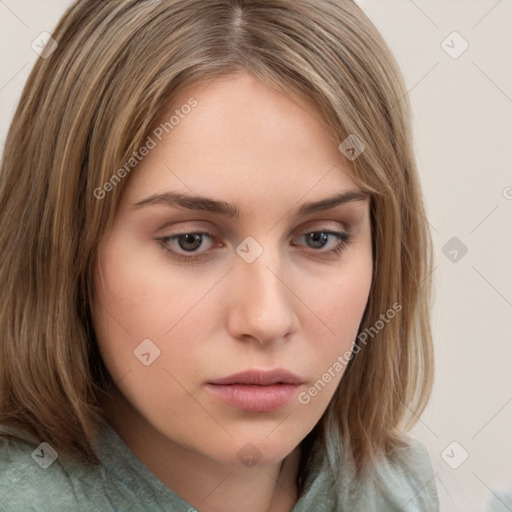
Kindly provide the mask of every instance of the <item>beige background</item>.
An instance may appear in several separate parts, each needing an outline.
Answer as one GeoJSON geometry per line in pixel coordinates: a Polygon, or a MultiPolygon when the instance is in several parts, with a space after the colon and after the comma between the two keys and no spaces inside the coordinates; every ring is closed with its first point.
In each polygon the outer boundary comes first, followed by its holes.
{"type": "MultiPolygon", "coordinates": [[[[512,137],[512,0],[357,0],[383,34],[403,69],[414,109],[416,147],[436,252],[436,301],[433,316],[437,367],[435,389],[429,406],[413,432],[430,450],[442,503],[441,511],[481,511],[491,492],[512,487],[512,269],[512,171],[510,151],[512,137]],[[460,462],[466,451],[468,459],[456,469],[451,468],[460,462]],[[462,256],[461,244],[468,249],[462,256]]],[[[70,0],[0,0],[0,149],[4,144],[5,136],[24,83],[37,56],[31,47],[32,41],[43,31],[51,32],[70,0]]]]}

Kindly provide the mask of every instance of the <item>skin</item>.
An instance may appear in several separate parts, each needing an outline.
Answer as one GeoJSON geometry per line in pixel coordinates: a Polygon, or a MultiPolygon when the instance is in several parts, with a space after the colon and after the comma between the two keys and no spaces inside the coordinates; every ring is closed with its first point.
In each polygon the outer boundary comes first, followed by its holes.
{"type": "Polygon", "coordinates": [[[340,382],[344,370],[334,372],[335,377],[305,406],[296,397],[276,411],[252,412],[237,409],[213,396],[204,386],[207,381],[249,369],[287,369],[304,379],[299,391],[307,391],[346,350],[351,350],[368,297],[372,275],[371,229],[368,198],[342,204],[328,210],[297,217],[293,213],[304,202],[316,201],[344,191],[358,191],[335,139],[313,106],[267,86],[247,72],[242,71],[205,84],[196,84],[183,90],[162,117],[164,122],[193,96],[199,104],[152,150],[129,176],[111,231],[100,248],[94,272],[95,300],[92,313],[102,356],[118,388],[102,405],[109,420],[133,452],[163,483],[202,512],[289,512],[298,499],[294,480],[298,469],[299,443],[319,421],[340,382]],[[241,212],[238,220],[213,213],[160,204],[133,206],[151,195],[169,191],[205,196],[235,204],[241,212]],[[180,254],[196,256],[196,261],[188,262],[173,258],[156,239],[196,231],[210,232],[212,238],[202,237],[198,248],[181,237],[166,244],[180,254]],[[339,239],[331,234],[323,244],[308,240],[306,233],[350,231],[351,240],[339,255],[328,251],[335,248],[339,239]],[[161,353],[148,367],[133,354],[144,339],[150,339],[161,353]],[[250,235],[264,251],[250,264],[235,249],[250,235]],[[253,465],[245,465],[238,452],[249,442],[260,459],[253,465]]]}

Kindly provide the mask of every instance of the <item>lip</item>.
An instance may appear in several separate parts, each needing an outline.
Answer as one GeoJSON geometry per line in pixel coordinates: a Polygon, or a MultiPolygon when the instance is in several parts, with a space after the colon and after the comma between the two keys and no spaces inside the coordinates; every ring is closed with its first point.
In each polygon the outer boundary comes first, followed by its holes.
{"type": "Polygon", "coordinates": [[[291,401],[304,381],[296,375],[284,369],[277,369],[269,371],[251,370],[244,371],[232,375],[207,382],[205,388],[213,395],[228,404],[236,408],[253,412],[267,412],[277,410],[291,401]]]}
{"type": "Polygon", "coordinates": [[[209,384],[220,385],[244,384],[251,385],[257,385],[264,386],[281,383],[286,384],[301,384],[304,382],[301,378],[289,371],[284,369],[278,368],[279,369],[267,370],[259,370],[253,369],[244,371],[225,377],[209,381],[209,384]]]}

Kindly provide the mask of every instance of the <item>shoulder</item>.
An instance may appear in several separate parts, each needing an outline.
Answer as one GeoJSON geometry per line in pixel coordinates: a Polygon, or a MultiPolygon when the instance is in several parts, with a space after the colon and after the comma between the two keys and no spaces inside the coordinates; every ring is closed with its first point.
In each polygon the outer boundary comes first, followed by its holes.
{"type": "Polygon", "coordinates": [[[404,441],[406,445],[398,448],[393,455],[386,459],[376,466],[374,482],[383,503],[389,502],[390,506],[395,506],[403,512],[439,512],[439,503],[434,472],[428,451],[421,442],[409,436],[404,436],[404,441]]]}
{"type": "Polygon", "coordinates": [[[434,473],[428,452],[422,443],[407,436],[403,436],[404,445],[396,450],[391,456],[378,458],[363,476],[357,476],[346,446],[342,448],[339,462],[332,464],[336,457],[328,457],[326,453],[320,451],[316,452],[304,492],[293,512],[307,512],[311,510],[334,511],[342,509],[370,512],[439,512],[439,504],[434,473]]]}
{"type": "Polygon", "coordinates": [[[88,492],[102,487],[101,477],[98,473],[89,471],[83,466],[79,464],[65,464],[60,460],[59,455],[49,443],[39,443],[17,437],[6,435],[4,430],[0,435],[0,512],[7,512],[69,510],[90,510],[91,505],[106,505],[95,501],[97,492],[88,492]]]}
{"type": "Polygon", "coordinates": [[[11,430],[18,437],[6,435],[8,431],[0,425],[0,512],[47,512],[60,511],[89,512],[94,509],[103,512],[137,512],[149,510],[191,510],[190,506],[155,477],[131,451],[111,427],[98,430],[99,455],[101,463],[94,465],[80,459],[58,453],[50,444],[29,438],[22,433],[11,430]]]}
{"type": "Polygon", "coordinates": [[[509,512],[512,508],[512,490],[506,491],[502,490],[500,491],[494,491],[487,499],[485,507],[485,512],[509,512]]]}

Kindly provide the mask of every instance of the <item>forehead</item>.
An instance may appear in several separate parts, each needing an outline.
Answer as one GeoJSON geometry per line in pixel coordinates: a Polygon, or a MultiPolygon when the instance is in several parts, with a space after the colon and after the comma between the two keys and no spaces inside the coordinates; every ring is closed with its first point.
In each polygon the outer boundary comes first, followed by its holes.
{"type": "Polygon", "coordinates": [[[358,189],[350,174],[348,163],[338,149],[338,141],[312,104],[270,87],[247,72],[242,72],[184,87],[160,116],[151,134],[155,146],[133,171],[125,194],[133,204],[146,196],[168,190],[212,196],[236,203],[244,201],[248,204],[264,204],[289,200],[295,202],[307,195],[309,199],[338,192],[358,189]]]}

